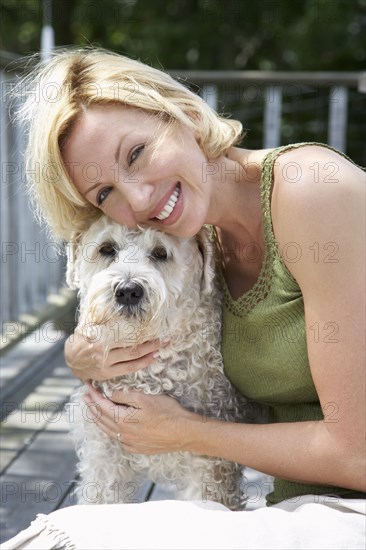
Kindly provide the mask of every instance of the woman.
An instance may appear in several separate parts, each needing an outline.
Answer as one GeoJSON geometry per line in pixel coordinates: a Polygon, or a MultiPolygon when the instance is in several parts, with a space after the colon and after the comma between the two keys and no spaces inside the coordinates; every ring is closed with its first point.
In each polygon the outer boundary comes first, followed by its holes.
{"type": "MultiPolygon", "coordinates": [[[[361,548],[365,485],[364,312],[365,308],[364,233],[364,204],[365,184],[363,171],[341,153],[319,144],[299,144],[272,150],[251,150],[235,147],[242,137],[241,123],[219,117],[201,99],[160,71],[109,52],[88,50],[59,52],[37,75],[38,102],[31,96],[24,111],[31,124],[27,157],[33,195],[41,206],[41,213],[56,235],[68,240],[103,213],[121,224],[156,228],[180,237],[194,236],[203,224],[210,224],[221,254],[221,278],[224,292],[222,352],[227,375],[243,394],[269,407],[269,423],[252,425],[211,420],[205,422],[169,397],[114,393],[111,402],[91,387],[85,402],[99,406],[98,425],[109,437],[118,437],[127,451],[151,454],[181,450],[229,459],[276,477],[274,489],[267,499],[271,507],[256,512],[226,513],[228,533],[242,529],[239,548],[301,548],[345,548],[352,532],[352,548],[361,548]],[[139,423],[124,422],[123,406],[130,401],[138,405],[139,423]],[[283,526],[289,532],[279,534],[279,510],[285,513],[283,526]],[[258,512],[265,529],[258,531],[258,512]],[[305,520],[288,511],[297,509],[305,520]]],[[[136,350],[117,346],[106,354],[101,344],[87,342],[77,330],[65,345],[66,358],[75,375],[83,380],[108,379],[149,366],[159,351],[159,342],[147,342],[136,350]]],[[[233,544],[228,534],[227,547],[233,544]]]]}

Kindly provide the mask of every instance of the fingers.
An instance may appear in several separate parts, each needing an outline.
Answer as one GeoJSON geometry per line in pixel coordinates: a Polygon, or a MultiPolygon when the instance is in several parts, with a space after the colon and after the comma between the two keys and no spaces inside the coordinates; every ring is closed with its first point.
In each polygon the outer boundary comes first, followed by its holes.
{"type": "Polygon", "coordinates": [[[123,376],[137,371],[149,367],[159,356],[159,352],[154,351],[144,356],[134,360],[124,361],[118,362],[109,367],[105,365],[102,369],[103,374],[108,375],[109,378],[113,378],[119,376],[123,376]]]}
{"type": "Polygon", "coordinates": [[[119,421],[123,422],[125,417],[128,413],[127,412],[128,407],[126,407],[116,404],[108,398],[104,397],[102,393],[89,385],[89,393],[85,394],[83,398],[90,410],[90,414],[95,420],[114,432],[118,431],[117,426],[119,421]]]}
{"type": "Polygon", "coordinates": [[[67,365],[71,368],[72,368],[73,361],[72,363],[73,354],[74,336],[74,334],[71,334],[66,340],[64,346],[64,351],[65,361],[67,365]]]}
{"type": "Polygon", "coordinates": [[[162,343],[157,339],[134,346],[125,347],[115,346],[111,349],[105,347],[101,341],[92,341],[85,335],[83,331],[77,328],[72,336],[70,336],[65,344],[65,359],[67,364],[72,370],[74,375],[84,381],[92,379],[98,381],[108,380],[118,376],[124,376],[150,366],[159,356],[159,348],[163,347],[169,343],[168,340],[162,343]]]}
{"type": "Polygon", "coordinates": [[[162,347],[160,341],[157,339],[133,346],[125,347],[113,347],[108,350],[108,363],[110,367],[118,363],[125,361],[132,361],[140,359],[145,356],[152,353],[157,353],[160,347],[162,347]]]}
{"type": "Polygon", "coordinates": [[[126,451],[145,454],[157,454],[182,450],[182,428],[186,423],[184,419],[185,414],[192,414],[182,407],[178,401],[168,395],[146,395],[141,392],[134,390],[126,394],[120,390],[113,391],[110,398],[105,397],[101,391],[89,384],[88,393],[83,397],[88,409],[86,415],[101,430],[112,439],[116,440],[119,433],[119,442],[126,451]],[[180,422],[183,417],[183,424],[180,422]]]}
{"type": "MultiPolygon", "coordinates": [[[[118,433],[123,434],[123,445],[129,445],[128,439],[131,438],[131,432],[127,437],[126,430],[127,425],[136,425],[140,421],[136,417],[139,412],[131,403],[126,404],[120,403],[117,404],[107,398],[97,389],[88,384],[89,389],[89,393],[85,394],[83,398],[88,410],[86,415],[89,420],[96,424],[96,426],[113,439],[116,438],[118,433]]],[[[126,396],[119,392],[121,401],[125,400],[126,396]]]]}
{"type": "Polygon", "coordinates": [[[118,341],[109,346],[109,351],[111,352],[115,351],[122,350],[128,351],[128,355],[130,359],[135,359],[141,356],[156,350],[163,345],[169,341],[165,339],[162,343],[159,338],[158,338],[141,343],[137,344],[131,341],[128,345],[120,343],[118,341]]]}
{"type": "MultiPolygon", "coordinates": [[[[89,399],[92,399],[96,404],[102,408],[104,408],[110,403],[114,406],[108,410],[110,410],[114,407],[123,406],[127,407],[132,406],[132,400],[130,396],[130,391],[127,395],[121,390],[116,390],[112,391],[112,394],[107,397],[101,389],[89,382],[85,385],[87,385],[89,390],[87,394],[89,399]]],[[[133,395],[142,393],[140,392],[131,392],[133,395]]]]}

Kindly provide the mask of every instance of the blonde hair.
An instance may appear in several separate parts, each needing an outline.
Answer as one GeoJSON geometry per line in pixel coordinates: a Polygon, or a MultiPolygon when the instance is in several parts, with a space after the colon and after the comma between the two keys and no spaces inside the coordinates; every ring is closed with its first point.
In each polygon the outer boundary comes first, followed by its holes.
{"type": "Polygon", "coordinates": [[[214,111],[197,95],[165,73],[140,62],[102,49],[85,48],[55,51],[49,63],[37,65],[20,85],[21,96],[27,95],[26,100],[19,112],[21,119],[29,124],[25,164],[30,195],[39,219],[46,222],[55,236],[70,241],[75,234],[82,232],[89,224],[101,215],[101,211],[87,201],[76,189],[66,169],[61,154],[62,145],[70,133],[75,122],[90,105],[100,105],[119,102],[127,106],[142,109],[170,123],[179,123],[193,130],[202,149],[208,159],[216,158],[242,139],[242,126],[239,121],[223,118],[214,111]]]}

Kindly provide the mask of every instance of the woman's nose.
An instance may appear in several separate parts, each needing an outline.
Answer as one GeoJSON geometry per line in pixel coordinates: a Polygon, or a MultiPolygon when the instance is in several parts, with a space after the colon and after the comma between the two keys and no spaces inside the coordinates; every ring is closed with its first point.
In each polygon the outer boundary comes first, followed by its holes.
{"type": "Polygon", "coordinates": [[[153,185],[147,182],[140,177],[139,177],[138,173],[126,175],[121,183],[121,190],[131,209],[135,213],[143,212],[145,213],[153,207],[152,202],[152,197],[154,189],[153,185]]]}

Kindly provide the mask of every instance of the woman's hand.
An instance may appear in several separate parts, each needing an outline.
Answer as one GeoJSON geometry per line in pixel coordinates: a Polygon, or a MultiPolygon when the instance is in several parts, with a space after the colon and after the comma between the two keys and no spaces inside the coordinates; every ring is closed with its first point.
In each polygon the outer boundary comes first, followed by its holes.
{"type": "Polygon", "coordinates": [[[89,339],[77,328],[72,336],[69,337],[65,344],[65,360],[75,376],[85,382],[89,380],[101,381],[111,379],[118,376],[123,376],[149,366],[155,361],[159,354],[159,349],[168,343],[168,342],[162,344],[159,340],[155,340],[143,343],[136,346],[122,347],[117,342],[113,348],[108,349],[99,341],[89,339]]]}
{"type": "Polygon", "coordinates": [[[189,438],[190,418],[200,419],[199,415],[192,413],[180,405],[174,398],[164,395],[146,395],[141,392],[133,391],[126,394],[121,391],[113,391],[111,398],[104,397],[100,391],[89,384],[89,392],[83,397],[88,407],[88,418],[92,418],[101,430],[113,439],[118,439],[121,445],[127,452],[142,454],[158,454],[184,450],[189,438]]]}

